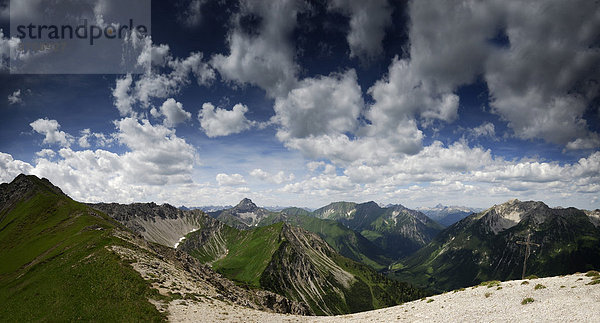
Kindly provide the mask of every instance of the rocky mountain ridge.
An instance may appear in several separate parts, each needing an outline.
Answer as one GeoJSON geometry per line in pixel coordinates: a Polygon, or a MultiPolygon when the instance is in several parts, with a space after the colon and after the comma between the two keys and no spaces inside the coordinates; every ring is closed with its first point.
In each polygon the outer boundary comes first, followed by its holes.
{"type": "Polygon", "coordinates": [[[201,226],[208,217],[205,213],[199,210],[194,210],[184,211],[168,204],[159,205],[152,203],[135,203],[129,204],[105,203],[87,204],[90,206],[107,214],[127,227],[135,232],[140,234],[149,241],[172,247],[176,245],[182,237],[201,226]]]}
{"type": "Polygon", "coordinates": [[[440,233],[433,241],[410,257],[401,261],[394,266],[391,274],[401,280],[412,281],[424,287],[446,290],[473,285],[485,280],[504,280],[521,278],[526,249],[516,242],[529,240],[538,245],[531,248],[531,253],[527,262],[527,273],[542,276],[566,274],[592,269],[600,267],[600,229],[595,221],[595,212],[585,211],[572,208],[551,208],[542,202],[511,200],[461,220],[440,233]]]}

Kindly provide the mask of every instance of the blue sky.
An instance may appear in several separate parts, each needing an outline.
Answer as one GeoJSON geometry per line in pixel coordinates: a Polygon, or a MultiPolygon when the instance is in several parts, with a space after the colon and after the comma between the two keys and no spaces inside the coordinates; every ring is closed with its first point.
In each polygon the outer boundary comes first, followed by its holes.
{"type": "Polygon", "coordinates": [[[46,177],[78,201],[132,202],[155,201],[187,206],[236,204],[243,197],[251,197],[257,204],[317,207],[339,200],[401,204],[412,207],[440,204],[486,207],[514,198],[543,201],[552,206],[574,206],[587,209],[600,208],[600,111],[600,5],[589,1],[574,2],[556,1],[371,1],[345,0],[311,1],[289,0],[267,1],[153,0],[152,5],[152,35],[143,44],[139,61],[151,67],[145,74],[36,75],[10,73],[8,57],[18,40],[10,38],[7,0],[0,7],[2,64],[0,95],[0,181],[7,182],[22,172],[46,177]]]}

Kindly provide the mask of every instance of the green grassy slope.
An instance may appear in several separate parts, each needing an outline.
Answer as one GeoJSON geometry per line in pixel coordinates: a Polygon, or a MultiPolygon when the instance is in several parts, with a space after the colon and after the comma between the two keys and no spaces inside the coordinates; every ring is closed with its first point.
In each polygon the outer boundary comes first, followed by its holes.
{"type": "Polygon", "coordinates": [[[249,230],[237,230],[224,225],[218,226],[211,226],[189,234],[179,248],[206,262],[211,262],[214,269],[229,278],[240,283],[273,291],[292,299],[306,302],[316,314],[340,314],[361,311],[389,306],[422,297],[424,293],[405,284],[388,279],[368,266],[340,255],[316,235],[278,222],[274,224],[249,230]],[[211,256],[213,241],[222,241],[228,252],[211,256]],[[311,284],[317,286],[315,291],[311,284]]]}
{"type": "Polygon", "coordinates": [[[283,222],[300,227],[310,232],[317,234],[339,253],[344,256],[356,261],[366,264],[379,271],[385,269],[392,261],[384,256],[383,252],[380,248],[360,234],[348,228],[342,224],[334,220],[322,219],[310,216],[308,211],[303,210],[296,212],[286,210],[280,213],[274,214],[262,220],[258,225],[267,225],[283,221],[283,222]]]}
{"type": "Polygon", "coordinates": [[[160,297],[131,267],[105,248],[106,246],[126,243],[110,234],[118,225],[106,216],[70,199],[66,196],[49,189],[48,183],[32,176],[19,177],[16,181],[29,181],[30,189],[17,201],[11,201],[9,208],[3,207],[0,216],[0,292],[0,321],[36,321],[40,320],[59,321],[77,320],[112,321],[160,321],[166,319],[147,299],[160,297]]]}
{"type": "Polygon", "coordinates": [[[216,271],[235,281],[241,282],[258,287],[260,286],[260,278],[263,272],[271,260],[271,256],[279,247],[282,241],[280,235],[283,223],[278,223],[273,225],[254,229],[249,231],[238,231],[237,235],[231,237],[228,241],[227,246],[229,251],[226,257],[216,261],[212,266],[216,271]]]}

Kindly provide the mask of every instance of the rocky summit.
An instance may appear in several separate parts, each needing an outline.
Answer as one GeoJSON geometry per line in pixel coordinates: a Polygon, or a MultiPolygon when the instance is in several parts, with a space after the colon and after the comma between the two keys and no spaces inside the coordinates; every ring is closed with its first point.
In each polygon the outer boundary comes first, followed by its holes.
{"type": "Polygon", "coordinates": [[[245,198],[232,208],[207,213],[211,216],[228,225],[241,229],[246,229],[257,226],[259,222],[270,214],[271,212],[254,204],[249,198],[245,198]]]}

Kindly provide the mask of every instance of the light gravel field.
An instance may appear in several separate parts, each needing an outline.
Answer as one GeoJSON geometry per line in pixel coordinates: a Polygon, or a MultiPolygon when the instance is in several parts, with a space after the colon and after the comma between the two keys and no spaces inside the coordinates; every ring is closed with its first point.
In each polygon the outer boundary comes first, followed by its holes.
{"type": "Polygon", "coordinates": [[[177,300],[170,303],[168,309],[170,313],[169,320],[176,322],[214,322],[218,321],[237,322],[386,322],[394,321],[411,322],[600,322],[600,284],[588,285],[592,280],[583,273],[561,277],[555,277],[527,280],[529,284],[523,284],[523,280],[503,282],[498,286],[489,287],[483,286],[466,288],[465,290],[450,292],[397,306],[378,310],[347,315],[327,317],[308,317],[268,313],[231,305],[215,300],[200,302],[177,300]],[[532,298],[533,302],[524,305],[520,304],[526,298],[532,298]],[[534,289],[538,283],[547,288],[534,289]]]}

